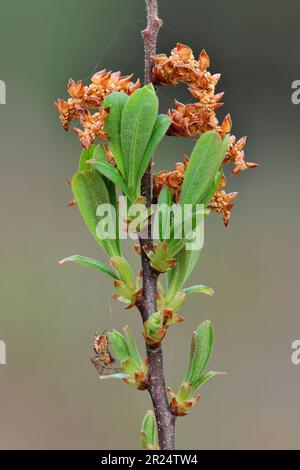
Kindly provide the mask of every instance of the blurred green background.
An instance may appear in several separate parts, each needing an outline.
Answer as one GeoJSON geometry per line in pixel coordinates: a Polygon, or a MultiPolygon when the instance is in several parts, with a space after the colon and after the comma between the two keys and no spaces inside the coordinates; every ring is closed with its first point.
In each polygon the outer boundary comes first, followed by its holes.
{"type": "MultiPolygon", "coordinates": [[[[93,334],[99,328],[120,328],[128,322],[138,335],[142,327],[136,311],[125,312],[111,300],[111,282],[100,274],[75,266],[58,267],[58,260],[68,255],[79,254],[105,259],[85,228],[76,209],[66,207],[71,195],[66,181],[76,169],[81,149],[73,133],[65,134],[60,126],[53,103],[57,97],[65,97],[68,78],[88,79],[93,72],[105,68],[143,76],[143,49],[140,32],[145,23],[144,0],[0,0],[0,78],[7,84],[7,104],[0,106],[1,134],[1,297],[0,338],[7,343],[7,366],[0,366],[0,448],[8,449],[137,449],[140,423],[150,404],[148,396],[120,383],[100,382],[90,362],[93,334]]],[[[229,187],[240,192],[229,229],[224,229],[220,218],[211,215],[206,225],[205,250],[192,280],[215,287],[215,298],[190,297],[183,312],[188,321],[170,332],[165,344],[167,383],[177,388],[185,369],[191,333],[202,320],[212,319],[216,332],[216,346],[210,368],[229,372],[227,377],[218,378],[203,387],[201,401],[190,416],[177,422],[177,448],[198,449],[299,448],[299,402],[300,368],[291,364],[291,342],[300,338],[300,320],[298,304],[300,255],[297,247],[300,233],[299,208],[299,126],[300,108],[291,104],[291,82],[300,78],[299,51],[300,5],[299,1],[251,0],[238,1],[160,0],[160,13],[165,22],[159,41],[159,51],[168,52],[178,41],[190,44],[197,53],[204,47],[212,59],[212,71],[223,73],[218,91],[226,91],[225,104],[218,116],[231,112],[236,136],[248,135],[247,159],[261,163],[261,167],[232,180],[229,187]]],[[[167,138],[159,148],[156,168],[171,168],[192,146],[186,139],[167,138]]],[[[171,106],[172,98],[187,99],[186,90],[179,88],[163,90],[160,94],[164,108],[171,106]]]]}

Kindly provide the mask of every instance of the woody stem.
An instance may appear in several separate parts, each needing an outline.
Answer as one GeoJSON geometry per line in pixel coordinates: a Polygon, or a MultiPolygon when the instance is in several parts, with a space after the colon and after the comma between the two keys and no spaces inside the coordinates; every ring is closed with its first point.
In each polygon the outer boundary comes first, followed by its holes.
{"type": "MultiPolygon", "coordinates": [[[[147,356],[149,365],[148,384],[148,388],[152,401],[157,423],[159,443],[161,450],[175,450],[175,423],[176,419],[171,412],[168,399],[165,382],[162,344],[154,349],[147,345],[147,356]]],[[[153,243],[151,232],[151,227],[149,227],[148,238],[140,240],[143,277],[143,296],[139,304],[139,308],[144,323],[148,320],[149,316],[157,311],[157,291],[158,275],[152,268],[149,260],[145,253],[144,248],[153,248],[153,243]]],[[[153,58],[156,54],[157,40],[158,34],[163,22],[158,16],[158,5],[157,0],[146,0],[147,15],[148,21],[147,27],[142,33],[145,51],[145,74],[144,81],[146,85],[152,82],[152,74],[153,58]]],[[[151,162],[142,180],[142,194],[146,199],[148,207],[151,205],[152,197],[152,162],[151,162]]]]}

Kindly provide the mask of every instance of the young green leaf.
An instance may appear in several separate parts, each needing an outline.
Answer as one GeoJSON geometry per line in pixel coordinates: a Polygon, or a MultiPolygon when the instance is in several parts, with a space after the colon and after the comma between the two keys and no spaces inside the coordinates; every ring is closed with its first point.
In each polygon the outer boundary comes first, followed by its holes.
{"type": "MultiPolygon", "coordinates": [[[[185,276],[183,281],[176,280],[177,283],[182,282],[181,287],[185,284],[190,277],[199,259],[202,250],[187,250],[184,247],[178,254],[176,257],[176,260],[178,256],[180,258],[177,260],[178,270],[180,273],[181,269],[180,266],[182,266],[185,273],[185,276]]],[[[169,286],[171,285],[173,277],[176,274],[178,277],[179,273],[177,273],[175,268],[167,273],[168,285],[169,286]]]]}
{"type": "Polygon", "coordinates": [[[69,262],[73,262],[89,268],[95,269],[106,274],[112,278],[116,280],[120,280],[119,276],[112,270],[109,267],[102,263],[98,261],[91,258],[85,257],[79,255],[75,255],[70,257],[69,257],[62,260],[59,264],[62,266],[69,262]]]}
{"type": "Polygon", "coordinates": [[[108,339],[114,355],[127,375],[129,376],[123,380],[128,384],[134,386],[140,390],[145,390],[145,381],[148,370],[147,366],[142,361],[139,355],[135,341],[131,332],[125,329],[125,337],[115,330],[111,332],[107,333],[108,339]]]}
{"type": "Polygon", "coordinates": [[[217,376],[222,375],[226,375],[226,373],[222,372],[216,372],[212,371],[199,377],[193,384],[192,387],[192,392],[193,394],[196,393],[199,388],[205,383],[211,379],[217,376]]]}
{"type": "Polygon", "coordinates": [[[192,339],[189,364],[188,371],[185,377],[184,382],[193,383],[200,378],[210,358],[212,353],[214,337],[213,332],[212,326],[210,321],[206,321],[200,325],[196,331],[193,335],[192,339]]]}
{"type": "MultiPolygon", "coordinates": [[[[122,252],[121,251],[121,247],[119,238],[118,233],[119,235],[119,208],[117,203],[117,199],[115,183],[105,176],[103,171],[102,176],[108,191],[111,205],[115,208],[116,214],[116,242],[118,253],[122,252]]],[[[90,165],[90,169],[94,169],[100,173],[99,169],[96,168],[97,164],[104,164],[109,165],[107,158],[106,148],[104,144],[100,144],[91,146],[92,150],[91,155],[91,159],[85,162],[90,165]]]]}
{"type": "Polygon", "coordinates": [[[114,330],[112,332],[108,332],[107,335],[112,348],[113,353],[116,358],[120,364],[129,359],[130,355],[127,344],[124,337],[118,332],[118,331],[114,330]]]}
{"type": "Polygon", "coordinates": [[[190,158],[188,168],[186,172],[180,201],[182,205],[187,204],[197,204],[203,198],[206,193],[213,178],[217,171],[221,166],[226,154],[228,146],[228,136],[224,140],[214,131],[209,131],[202,135],[196,144],[190,158]]]}
{"type": "Polygon", "coordinates": [[[120,171],[123,178],[126,178],[126,173],[123,154],[122,150],[121,139],[121,122],[123,109],[127,102],[129,97],[125,93],[121,92],[114,92],[106,97],[104,101],[104,107],[109,109],[109,115],[106,120],[105,125],[105,130],[109,136],[109,140],[110,148],[114,156],[117,166],[120,171]]]}
{"type": "Polygon", "coordinates": [[[132,305],[135,303],[134,295],[134,291],[127,286],[123,281],[116,281],[115,284],[115,288],[118,294],[117,298],[115,299],[119,301],[126,304],[127,306],[132,305]]]}
{"type": "Polygon", "coordinates": [[[222,169],[219,169],[214,176],[210,184],[208,189],[203,197],[199,202],[200,203],[204,205],[204,207],[207,207],[210,203],[221,182],[223,175],[222,169]]]}
{"type": "Polygon", "coordinates": [[[163,320],[161,312],[157,312],[150,315],[149,319],[144,323],[144,336],[146,343],[152,347],[159,345],[164,338],[167,330],[163,326],[163,320]]]}
{"type": "MultiPolygon", "coordinates": [[[[103,180],[105,183],[109,196],[111,205],[115,208],[116,214],[116,242],[118,253],[122,252],[121,251],[120,241],[118,236],[119,232],[119,207],[118,207],[116,191],[115,183],[108,178],[102,174],[103,180]]],[[[103,163],[109,165],[107,158],[106,150],[104,144],[100,144],[94,146],[92,157],[90,161],[91,162],[91,169],[96,169],[94,170],[98,171],[95,165],[103,163]]]]}
{"type": "Polygon", "coordinates": [[[199,251],[187,250],[185,248],[179,252],[176,257],[176,266],[173,270],[168,273],[168,294],[166,299],[166,303],[170,302],[176,294],[177,292],[181,290],[189,274],[191,268],[192,260],[195,262],[195,257],[197,261],[199,256],[199,251]]]}
{"type": "Polygon", "coordinates": [[[188,211],[186,215],[184,212],[183,220],[177,219],[174,224],[172,232],[172,236],[168,244],[170,256],[173,257],[177,255],[186,245],[187,241],[191,242],[192,240],[191,235],[196,235],[196,230],[201,230],[201,226],[203,223],[203,218],[206,214],[207,210],[203,209],[203,205],[198,205],[200,206],[194,211],[188,211]],[[187,232],[187,228],[193,228],[188,234],[187,232]]]}
{"type": "Polygon", "coordinates": [[[131,267],[127,260],[123,257],[112,257],[110,261],[111,262],[111,266],[116,270],[120,277],[120,278],[123,282],[130,290],[135,291],[136,287],[136,284],[133,272],[131,267]]]}
{"type": "Polygon", "coordinates": [[[102,375],[98,378],[101,380],[123,380],[123,381],[127,380],[130,376],[128,374],[122,373],[115,373],[117,374],[107,375],[102,375]]]}
{"type": "Polygon", "coordinates": [[[92,163],[93,168],[95,169],[101,174],[112,182],[128,197],[131,202],[133,202],[133,199],[126,184],[118,170],[112,165],[106,162],[96,162],[95,160],[91,160],[90,163],[92,163]]]}
{"type": "MultiPolygon", "coordinates": [[[[166,308],[169,309],[171,309],[175,314],[181,308],[184,303],[186,296],[185,292],[182,289],[175,294],[169,302],[166,302],[166,308]]],[[[175,317],[173,319],[176,323],[176,317],[175,317]]]]}
{"type": "MultiPolygon", "coordinates": [[[[121,362],[121,365],[124,370],[130,377],[134,378],[136,373],[140,372],[139,371],[135,363],[135,361],[133,361],[131,357],[128,357],[128,358],[121,362]]],[[[132,385],[135,386],[135,381],[133,381],[129,380],[131,381],[126,381],[127,383],[132,385]]]]}
{"type": "Polygon", "coordinates": [[[201,285],[197,285],[187,288],[183,289],[184,291],[187,295],[195,293],[198,293],[205,294],[209,296],[213,296],[214,295],[214,291],[212,288],[199,284],[201,285]]]}
{"type": "Polygon", "coordinates": [[[158,449],[158,437],[157,432],[156,421],[154,413],[152,411],[148,411],[142,423],[141,432],[140,443],[141,441],[141,448],[144,450],[151,450],[158,449]]]}
{"type": "Polygon", "coordinates": [[[80,158],[79,167],[79,171],[90,170],[90,164],[86,162],[88,161],[93,157],[94,151],[96,146],[93,143],[88,149],[84,149],[81,154],[80,158]]]}
{"type": "Polygon", "coordinates": [[[137,90],[130,96],[125,105],[122,113],[121,128],[121,142],[126,172],[127,182],[130,191],[134,194],[139,194],[138,181],[138,176],[144,157],[147,148],[156,122],[158,110],[158,99],[152,85],[147,86],[137,90]]]}
{"type": "Polygon", "coordinates": [[[171,409],[173,415],[183,417],[188,415],[193,407],[196,405],[200,398],[200,396],[198,395],[193,396],[192,391],[192,384],[185,382],[181,384],[179,391],[176,396],[172,388],[168,388],[168,394],[171,400],[171,409]]]}
{"type": "Polygon", "coordinates": [[[107,177],[106,174],[109,170],[101,172],[98,168],[102,168],[102,165],[107,165],[114,168],[117,171],[113,166],[108,163],[106,150],[104,144],[100,144],[98,145],[94,145],[91,154],[91,159],[85,162],[90,165],[90,169],[93,169],[99,172],[102,176],[107,188],[110,198],[111,203],[117,210],[116,197],[115,182],[111,180],[112,178],[107,177]]]}
{"type": "Polygon", "coordinates": [[[159,195],[158,202],[158,211],[155,216],[158,224],[160,241],[165,241],[168,236],[172,223],[172,212],[171,207],[173,204],[173,198],[171,190],[166,186],[161,191],[159,195]]]}
{"type": "Polygon", "coordinates": [[[177,396],[178,401],[184,404],[186,401],[191,399],[193,394],[192,393],[192,388],[191,384],[185,382],[183,383],[182,383],[179,389],[177,396]]]}
{"type": "Polygon", "coordinates": [[[129,326],[125,326],[124,331],[125,339],[127,344],[131,359],[136,363],[137,368],[138,368],[142,369],[143,365],[143,362],[138,349],[134,336],[129,326]]]}
{"type": "Polygon", "coordinates": [[[104,241],[97,236],[97,226],[100,220],[96,213],[100,204],[110,204],[110,196],[105,183],[99,173],[93,170],[86,170],[75,174],[72,180],[72,189],[81,214],[84,221],[93,236],[97,242],[106,252],[110,256],[119,256],[120,252],[117,241],[108,239],[104,241]]]}
{"type": "Polygon", "coordinates": [[[189,256],[189,260],[188,265],[186,271],[186,276],[184,282],[185,283],[187,282],[195,268],[200,256],[202,249],[198,250],[187,250],[187,251],[192,254],[189,256]]]}
{"type": "Polygon", "coordinates": [[[107,155],[106,151],[105,146],[102,142],[101,144],[95,145],[94,146],[93,152],[91,154],[91,159],[97,162],[107,162],[107,155]]]}
{"type": "Polygon", "coordinates": [[[155,125],[150,140],[146,149],[138,171],[137,178],[139,182],[146,171],[153,156],[155,151],[165,135],[170,126],[171,122],[170,118],[166,115],[162,114],[157,117],[155,125]]]}
{"type": "Polygon", "coordinates": [[[151,262],[151,266],[157,271],[163,273],[168,271],[174,267],[176,263],[176,259],[171,257],[170,256],[168,243],[164,242],[160,242],[162,243],[157,244],[153,250],[144,248],[144,250],[151,262]]]}

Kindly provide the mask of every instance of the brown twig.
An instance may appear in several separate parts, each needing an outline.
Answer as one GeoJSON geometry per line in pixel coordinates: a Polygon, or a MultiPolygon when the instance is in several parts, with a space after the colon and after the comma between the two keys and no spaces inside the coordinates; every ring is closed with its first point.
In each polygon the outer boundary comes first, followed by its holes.
{"type": "MultiPolygon", "coordinates": [[[[172,415],[169,404],[165,382],[162,344],[160,346],[154,349],[147,345],[147,354],[149,366],[148,383],[148,389],[152,400],[157,423],[160,448],[162,450],[175,450],[175,424],[176,418],[172,415]]],[[[144,251],[144,247],[153,247],[153,242],[151,238],[151,228],[149,227],[148,239],[140,240],[142,254],[143,284],[143,296],[139,304],[139,309],[141,313],[143,321],[146,322],[150,315],[157,311],[157,288],[158,274],[151,268],[149,260],[144,251]]],[[[157,39],[159,31],[162,25],[162,21],[158,16],[158,9],[157,0],[146,0],[148,22],[147,27],[142,33],[145,50],[145,85],[151,83],[152,79],[152,73],[153,57],[156,53],[157,39]]],[[[142,183],[142,194],[146,199],[149,207],[152,199],[152,161],[148,169],[143,178],[142,183]]]]}

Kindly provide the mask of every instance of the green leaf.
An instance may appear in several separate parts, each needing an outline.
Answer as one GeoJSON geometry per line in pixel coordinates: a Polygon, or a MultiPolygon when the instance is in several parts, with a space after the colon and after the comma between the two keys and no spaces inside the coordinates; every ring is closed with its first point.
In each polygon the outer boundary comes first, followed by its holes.
{"type": "MultiPolygon", "coordinates": [[[[133,361],[131,357],[128,357],[127,359],[121,362],[121,365],[123,369],[130,377],[134,378],[136,373],[139,372],[139,371],[135,363],[135,361],[133,361]]],[[[131,382],[131,385],[135,385],[136,384],[131,382]]]]}
{"type": "Polygon", "coordinates": [[[202,250],[187,250],[187,252],[191,254],[189,257],[188,266],[186,270],[186,275],[184,283],[187,282],[195,268],[200,256],[202,250]]]}
{"type": "Polygon", "coordinates": [[[182,290],[188,295],[189,294],[198,293],[205,294],[211,296],[215,295],[214,294],[214,290],[212,288],[199,284],[201,285],[196,285],[182,290]]]}
{"type": "MultiPolygon", "coordinates": [[[[185,292],[182,290],[180,290],[172,297],[170,301],[166,302],[166,308],[173,310],[174,313],[178,313],[176,312],[181,308],[184,303],[186,296],[185,292]]],[[[176,320],[176,318],[173,319],[176,320]]]]}
{"type": "Polygon", "coordinates": [[[158,146],[162,140],[170,126],[171,122],[170,118],[166,115],[162,114],[157,117],[155,125],[150,140],[146,149],[138,171],[137,178],[140,182],[145,173],[154,154],[158,146]]]}
{"type": "Polygon", "coordinates": [[[95,145],[94,144],[94,149],[92,154],[91,155],[91,159],[96,161],[97,162],[107,162],[107,156],[105,146],[102,142],[101,144],[95,145]]]}
{"type": "Polygon", "coordinates": [[[97,162],[93,160],[89,161],[93,164],[93,168],[112,182],[129,198],[132,203],[134,201],[133,200],[128,188],[126,184],[118,170],[112,165],[106,162],[97,162]]]}
{"type": "MultiPolygon", "coordinates": [[[[104,144],[95,145],[94,148],[91,159],[87,161],[90,164],[91,168],[102,174],[105,183],[109,194],[111,203],[117,211],[117,205],[115,185],[114,176],[110,176],[110,169],[113,168],[117,173],[117,169],[108,163],[107,156],[104,144]],[[104,166],[105,164],[105,169],[102,171],[100,171],[104,166]],[[107,165],[110,168],[106,169],[107,165]]],[[[121,177],[119,173],[117,174],[121,177]]]]}
{"type": "Polygon", "coordinates": [[[203,197],[199,202],[205,206],[206,207],[209,205],[213,197],[219,186],[222,179],[223,175],[222,169],[219,169],[214,176],[211,182],[207,191],[203,197]]]}
{"type": "Polygon", "coordinates": [[[171,220],[172,214],[171,207],[173,204],[173,198],[171,190],[166,186],[161,191],[159,195],[158,202],[158,211],[155,217],[158,217],[158,221],[159,233],[160,241],[165,241],[169,232],[171,233],[172,219],[171,220]]]}
{"type": "Polygon", "coordinates": [[[104,177],[103,178],[104,180],[109,194],[110,200],[111,205],[115,208],[116,214],[116,229],[115,227],[116,239],[115,241],[116,245],[116,252],[121,255],[121,244],[119,236],[119,206],[117,198],[116,189],[116,188],[113,182],[108,179],[104,177]]]}
{"type": "Polygon", "coordinates": [[[213,372],[213,371],[199,377],[199,379],[194,382],[192,388],[192,392],[193,394],[196,393],[199,388],[205,383],[209,380],[219,375],[226,375],[225,373],[217,372],[213,372]]]}
{"type": "Polygon", "coordinates": [[[163,320],[161,312],[157,312],[150,315],[148,319],[144,324],[144,337],[147,344],[153,347],[159,345],[163,339],[166,333],[166,330],[163,326],[163,320]]]}
{"type": "Polygon", "coordinates": [[[116,358],[121,365],[124,361],[127,361],[130,357],[130,355],[127,344],[124,338],[118,331],[114,330],[112,332],[108,332],[107,335],[112,348],[113,353],[116,358]]]}
{"type": "Polygon", "coordinates": [[[109,256],[119,256],[120,252],[117,240],[101,240],[97,235],[97,226],[100,220],[96,213],[100,204],[110,204],[110,196],[106,185],[99,173],[93,170],[86,170],[75,174],[72,180],[72,189],[81,214],[84,221],[93,236],[102,249],[104,249],[109,256]]]}
{"type": "Polygon", "coordinates": [[[128,305],[130,304],[134,304],[134,291],[129,288],[123,281],[116,281],[115,286],[115,288],[118,294],[118,300],[128,305]]]}
{"type": "Polygon", "coordinates": [[[214,131],[209,131],[202,135],[196,144],[190,158],[188,168],[186,172],[180,201],[182,205],[187,204],[197,204],[203,198],[206,193],[213,178],[217,171],[221,166],[226,154],[228,146],[228,136],[224,140],[214,131]]]}
{"type": "Polygon", "coordinates": [[[204,206],[199,206],[194,212],[190,211],[186,214],[184,212],[183,220],[178,219],[178,221],[175,220],[173,227],[173,233],[171,238],[168,244],[169,248],[169,253],[171,257],[176,256],[185,246],[192,233],[194,233],[199,230],[204,218],[200,217],[205,215],[207,211],[202,207],[204,206]],[[194,229],[189,233],[185,235],[184,230],[185,223],[187,227],[191,227],[194,229]],[[181,233],[181,239],[179,236],[181,233]]]}
{"type": "MultiPolygon", "coordinates": [[[[108,165],[114,168],[113,166],[108,163],[106,151],[104,144],[94,145],[94,149],[91,156],[91,159],[86,162],[90,164],[90,169],[93,169],[97,171],[101,174],[101,172],[97,167],[99,164],[101,169],[102,164],[108,165]]],[[[108,190],[110,197],[111,202],[117,209],[116,198],[115,183],[109,179],[106,175],[102,174],[103,178],[108,190]]]]}
{"type": "Polygon", "coordinates": [[[145,382],[148,371],[148,368],[146,364],[142,362],[133,336],[128,327],[124,328],[125,338],[116,330],[106,333],[114,355],[128,376],[124,379],[126,383],[135,387],[139,390],[145,390],[145,382]]]}
{"type": "Polygon", "coordinates": [[[199,255],[199,251],[186,250],[185,248],[179,252],[176,257],[176,266],[173,270],[169,272],[168,279],[168,294],[166,300],[168,304],[173,298],[177,292],[181,290],[189,274],[193,260],[194,264],[198,259],[199,255]]]}
{"type": "Polygon", "coordinates": [[[123,154],[122,150],[121,139],[121,122],[123,109],[127,102],[129,98],[125,93],[121,92],[114,92],[106,97],[104,101],[104,108],[110,108],[109,116],[107,118],[105,124],[105,130],[109,136],[109,140],[110,148],[113,154],[117,166],[122,174],[123,178],[126,178],[126,173],[123,154]]]}
{"type": "Polygon", "coordinates": [[[192,387],[190,383],[189,383],[183,382],[185,383],[182,383],[178,392],[177,397],[178,401],[183,405],[184,405],[184,402],[191,399],[193,394],[192,393],[192,387]]]}
{"type": "Polygon", "coordinates": [[[156,312],[156,313],[151,314],[148,320],[147,329],[149,336],[154,337],[155,337],[160,330],[162,326],[163,322],[163,320],[160,312],[156,312]]]}
{"type": "MultiPolygon", "coordinates": [[[[181,285],[181,288],[190,277],[199,259],[202,250],[186,250],[186,247],[177,254],[176,259],[178,258],[176,267],[178,267],[179,272],[181,264],[185,273],[185,277],[181,285]]],[[[167,273],[168,281],[168,286],[170,286],[172,282],[173,277],[175,273],[178,275],[175,268],[167,273]]],[[[178,282],[180,281],[175,281],[178,282]]]]}
{"type": "Polygon", "coordinates": [[[116,373],[118,374],[106,375],[108,376],[103,375],[98,378],[101,380],[121,380],[128,379],[130,376],[128,374],[120,373],[116,373]]]}
{"type": "Polygon", "coordinates": [[[211,356],[212,352],[214,339],[213,330],[212,326],[210,321],[206,321],[200,325],[196,331],[193,335],[192,340],[190,354],[190,358],[188,370],[184,380],[186,382],[193,383],[198,380],[201,376],[211,356]]]}
{"type": "Polygon", "coordinates": [[[111,266],[117,271],[120,277],[120,278],[123,282],[130,290],[135,291],[136,289],[136,284],[133,272],[131,267],[127,260],[123,257],[112,257],[110,261],[111,262],[111,266]]]}
{"type": "MultiPolygon", "coordinates": [[[[110,179],[102,175],[108,191],[111,205],[115,208],[116,212],[116,241],[118,253],[122,252],[121,251],[121,247],[119,237],[119,209],[118,205],[115,185],[110,179]]],[[[94,146],[94,150],[90,161],[95,163],[91,163],[91,169],[95,169],[97,171],[96,165],[102,163],[110,165],[107,160],[107,156],[104,143],[94,146]]]]}
{"type": "Polygon", "coordinates": [[[80,158],[79,167],[79,171],[90,170],[90,164],[86,162],[89,161],[93,156],[94,151],[96,146],[93,143],[88,149],[84,149],[81,154],[80,158]]]}
{"type": "Polygon", "coordinates": [[[59,264],[62,266],[69,262],[73,262],[89,268],[95,269],[104,273],[116,280],[120,280],[119,276],[107,266],[104,264],[94,259],[78,255],[74,255],[74,256],[69,257],[62,260],[59,264]]]}
{"type": "Polygon", "coordinates": [[[138,349],[134,336],[128,325],[124,329],[125,339],[127,344],[131,359],[136,363],[137,368],[142,368],[143,366],[143,362],[138,349]]]}
{"type": "Polygon", "coordinates": [[[121,124],[121,141],[126,173],[128,187],[132,194],[139,195],[140,192],[138,176],[144,157],[147,148],[156,122],[158,110],[158,99],[152,85],[147,86],[137,90],[130,96],[125,105],[123,110],[121,124]]]}
{"type": "Polygon", "coordinates": [[[156,449],[158,448],[158,437],[157,432],[156,421],[154,413],[152,411],[148,411],[142,423],[141,432],[140,443],[141,441],[141,447],[143,450],[156,449]]]}
{"type": "Polygon", "coordinates": [[[152,250],[145,247],[144,250],[151,262],[151,266],[157,271],[163,273],[168,271],[174,267],[176,262],[175,258],[170,257],[168,243],[162,242],[158,244],[152,250]]]}

